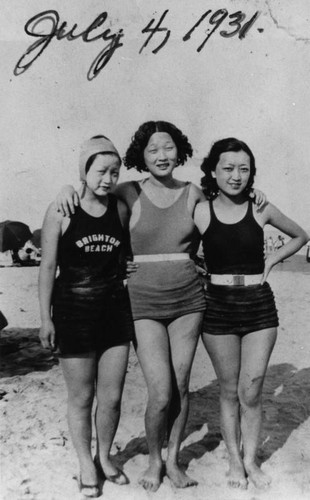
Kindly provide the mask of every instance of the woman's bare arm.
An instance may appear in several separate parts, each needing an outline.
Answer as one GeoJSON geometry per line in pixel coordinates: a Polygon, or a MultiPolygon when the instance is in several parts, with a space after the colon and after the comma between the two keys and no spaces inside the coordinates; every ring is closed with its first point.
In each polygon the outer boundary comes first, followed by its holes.
{"type": "Polygon", "coordinates": [[[278,229],[291,238],[288,242],[276,251],[271,254],[269,254],[265,262],[265,269],[263,281],[265,281],[270,271],[276,264],[294,254],[306,244],[309,239],[309,235],[294,221],[281,212],[279,209],[270,203],[268,203],[263,212],[263,218],[264,224],[269,224],[278,229]]]}
{"type": "Polygon", "coordinates": [[[62,215],[58,212],[53,202],[49,207],[46,213],[43,224],[41,237],[42,253],[39,276],[39,297],[41,321],[40,335],[40,339],[43,347],[48,348],[55,348],[55,332],[51,317],[51,305],[52,295],[56,272],[57,264],[57,255],[58,243],[61,233],[62,215]]]}
{"type": "Polygon", "coordinates": [[[80,204],[80,200],[81,188],[78,193],[72,185],[64,185],[59,192],[56,197],[55,202],[56,209],[64,216],[69,217],[75,213],[75,207],[80,204]]]}

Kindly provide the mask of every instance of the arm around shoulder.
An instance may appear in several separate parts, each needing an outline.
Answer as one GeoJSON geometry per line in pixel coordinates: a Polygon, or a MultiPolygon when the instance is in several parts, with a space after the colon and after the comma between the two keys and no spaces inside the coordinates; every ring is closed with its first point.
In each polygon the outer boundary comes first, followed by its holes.
{"type": "Polygon", "coordinates": [[[117,202],[117,207],[120,219],[123,227],[127,229],[128,229],[129,225],[129,220],[130,214],[129,209],[127,204],[120,199],[118,199],[117,202]]]}
{"type": "Polygon", "coordinates": [[[188,210],[194,219],[194,217],[195,211],[198,204],[204,201],[205,199],[204,195],[202,191],[196,184],[190,183],[187,206],[188,206],[188,210]]]}
{"type": "Polygon", "coordinates": [[[190,183],[189,199],[190,197],[197,205],[197,203],[205,201],[206,199],[202,190],[202,189],[195,184],[194,183],[190,183]]]}
{"type": "Polygon", "coordinates": [[[78,206],[80,203],[80,198],[79,194],[72,185],[64,185],[56,196],[55,203],[57,210],[65,216],[69,216],[75,212],[75,206],[78,206]]]}
{"type": "Polygon", "coordinates": [[[204,201],[197,204],[195,209],[194,216],[194,221],[201,235],[203,235],[208,227],[210,223],[210,208],[209,203],[208,201],[204,201]]]}
{"type": "Polygon", "coordinates": [[[125,203],[129,209],[130,211],[132,206],[136,200],[138,196],[138,195],[134,182],[136,181],[128,181],[119,184],[115,187],[113,192],[117,198],[125,203]]]}

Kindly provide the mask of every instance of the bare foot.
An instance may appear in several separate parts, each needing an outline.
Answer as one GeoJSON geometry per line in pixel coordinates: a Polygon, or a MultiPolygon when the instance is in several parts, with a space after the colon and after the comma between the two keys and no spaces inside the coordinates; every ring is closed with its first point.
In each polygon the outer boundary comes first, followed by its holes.
{"type": "Polygon", "coordinates": [[[166,473],[169,478],[176,488],[185,488],[198,485],[198,482],[190,477],[176,464],[168,465],[166,462],[166,473]]]}
{"type": "Polygon", "coordinates": [[[242,463],[236,462],[231,461],[230,464],[229,469],[225,476],[229,477],[227,482],[230,487],[234,488],[238,488],[243,490],[247,489],[248,483],[247,479],[246,478],[246,474],[242,463]]]}
{"type": "Polygon", "coordinates": [[[145,489],[149,491],[153,492],[157,491],[159,487],[162,482],[162,465],[152,464],[144,471],[144,472],[141,476],[138,482],[145,489]]]}
{"type": "Polygon", "coordinates": [[[97,469],[103,480],[105,479],[119,485],[124,485],[129,483],[129,479],[122,470],[117,467],[108,459],[102,460],[100,461],[97,455],[94,460],[97,469]]]}
{"type": "Polygon", "coordinates": [[[255,487],[262,490],[266,490],[270,485],[272,480],[271,481],[271,477],[264,473],[257,464],[253,463],[247,466],[245,465],[246,470],[249,480],[251,480],[255,487]]]}
{"type": "Polygon", "coordinates": [[[99,496],[99,488],[97,472],[92,462],[89,465],[85,464],[80,470],[80,474],[72,477],[77,480],[79,489],[81,493],[85,498],[90,497],[94,498],[99,496]]]}
{"type": "Polygon", "coordinates": [[[74,479],[76,479],[78,483],[79,492],[85,500],[88,498],[98,498],[100,495],[99,488],[98,484],[89,484],[83,483],[83,482],[80,476],[74,476],[74,479]]]}

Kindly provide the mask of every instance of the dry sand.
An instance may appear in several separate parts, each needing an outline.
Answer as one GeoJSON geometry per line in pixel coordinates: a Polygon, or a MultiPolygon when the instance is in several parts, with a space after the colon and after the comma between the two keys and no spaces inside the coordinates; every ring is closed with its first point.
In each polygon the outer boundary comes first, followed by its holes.
{"type": "MultiPolygon", "coordinates": [[[[147,455],[143,417],[146,399],[145,386],[135,353],[131,352],[123,400],[121,420],[113,447],[113,454],[130,478],[130,485],[120,487],[108,482],[104,483],[102,499],[111,500],[144,500],[152,498],[159,500],[310,500],[310,306],[310,264],[298,268],[303,272],[294,272],[296,268],[292,261],[278,266],[269,279],[276,296],[281,325],[278,338],[267,375],[264,392],[264,422],[260,452],[264,470],[273,477],[272,487],[266,492],[259,492],[251,485],[246,492],[229,489],[226,485],[227,456],[219,427],[218,387],[210,361],[200,342],[191,377],[191,408],[180,460],[188,469],[188,473],[199,481],[198,487],[181,490],[174,489],[166,477],[157,493],[148,493],[138,485],[138,476],[146,465],[147,455]]],[[[39,324],[37,296],[37,280],[38,268],[23,268],[9,267],[0,269],[0,306],[10,324],[1,334],[2,360],[0,387],[1,435],[1,500],[71,500],[79,498],[76,482],[71,478],[76,472],[77,463],[68,432],[66,418],[66,392],[60,369],[55,358],[40,348],[37,337],[39,324]]]]}

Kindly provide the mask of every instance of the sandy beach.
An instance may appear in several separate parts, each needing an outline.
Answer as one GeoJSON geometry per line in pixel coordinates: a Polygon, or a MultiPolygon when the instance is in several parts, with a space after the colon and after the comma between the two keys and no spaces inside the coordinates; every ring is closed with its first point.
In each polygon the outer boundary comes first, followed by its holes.
{"type": "MultiPolygon", "coordinates": [[[[192,373],[190,388],[191,408],[181,454],[181,462],[199,483],[197,487],[181,490],[174,488],[166,477],[157,493],[148,493],[139,486],[138,478],[146,463],[147,449],[144,430],[144,411],[146,400],[146,389],[135,353],[131,351],[123,399],[121,420],[113,447],[114,458],[124,469],[131,482],[126,486],[118,486],[105,481],[102,497],[108,500],[144,500],[152,498],[159,500],[306,500],[310,497],[310,310],[310,264],[304,264],[304,257],[300,257],[301,266],[296,266],[293,261],[278,265],[271,275],[269,281],[275,293],[280,319],[278,340],[268,370],[264,391],[264,420],[261,445],[259,453],[263,469],[274,479],[268,491],[260,492],[250,484],[247,491],[234,490],[226,486],[227,455],[219,427],[218,387],[211,363],[201,343],[199,343],[192,373]]],[[[57,359],[41,348],[38,340],[39,312],[37,296],[38,267],[2,267],[0,271],[0,307],[10,323],[1,333],[1,369],[0,392],[1,427],[1,500],[71,500],[79,498],[76,482],[72,478],[77,471],[77,463],[68,432],[66,418],[66,390],[57,359]]]]}

